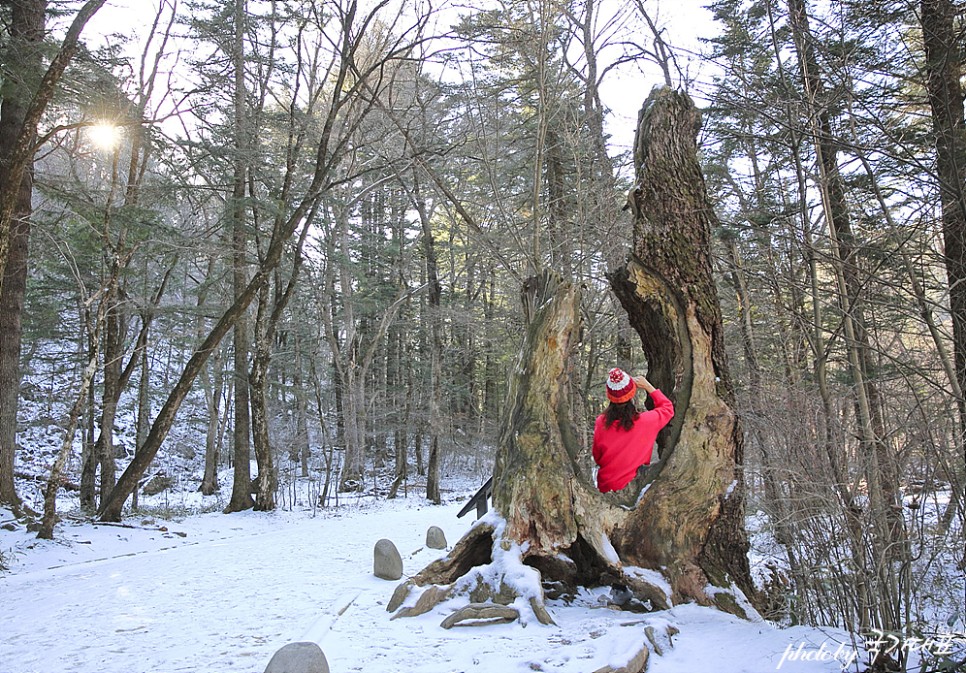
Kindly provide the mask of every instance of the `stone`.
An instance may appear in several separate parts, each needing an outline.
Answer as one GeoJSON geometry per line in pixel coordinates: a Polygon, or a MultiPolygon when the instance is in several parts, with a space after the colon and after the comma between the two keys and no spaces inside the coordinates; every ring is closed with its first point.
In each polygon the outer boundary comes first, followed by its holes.
{"type": "Polygon", "coordinates": [[[393,581],[399,580],[402,576],[403,567],[401,557],[396,547],[393,542],[387,539],[380,539],[376,544],[374,550],[374,574],[380,578],[393,581]]]}
{"type": "Polygon", "coordinates": [[[160,493],[166,489],[171,487],[173,483],[172,479],[162,472],[158,472],[145,483],[142,488],[142,494],[148,496],[152,496],[160,493]]]}
{"type": "Polygon", "coordinates": [[[331,673],[323,651],[315,642],[303,642],[288,643],[273,655],[266,668],[264,673],[331,673]]]}
{"type": "Polygon", "coordinates": [[[426,546],[432,549],[442,550],[446,548],[447,542],[443,530],[437,526],[432,526],[427,530],[426,541],[426,546]]]}

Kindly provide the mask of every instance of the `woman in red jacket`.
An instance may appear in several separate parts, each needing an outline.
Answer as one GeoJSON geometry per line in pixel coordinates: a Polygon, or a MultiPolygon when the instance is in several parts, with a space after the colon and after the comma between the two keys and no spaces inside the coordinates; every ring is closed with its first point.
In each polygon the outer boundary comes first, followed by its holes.
{"type": "Polygon", "coordinates": [[[592,449],[593,457],[598,466],[597,483],[599,490],[604,493],[623,489],[635,478],[639,467],[649,465],[657,433],[673,418],[674,412],[672,402],[643,376],[632,377],[618,367],[609,372],[606,384],[606,392],[610,405],[596,420],[592,449]],[[633,401],[638,386],[650,395],[655,409],[639,412],[636,408],[633,401]]]}

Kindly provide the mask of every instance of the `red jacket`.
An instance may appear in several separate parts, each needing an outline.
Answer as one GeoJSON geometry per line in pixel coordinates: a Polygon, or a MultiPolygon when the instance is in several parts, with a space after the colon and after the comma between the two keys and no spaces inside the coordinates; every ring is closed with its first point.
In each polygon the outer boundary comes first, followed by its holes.
{"type": "Polygon", "coordinates": [[[640,413],[631,430],[624,430],[617,421],[606,428],[604,413],[596,418],[592,449],[593,457],[598,466],[597,485],[601,492],[620,490],[627,486],[634,477],[639,467],[650,463],[653,447],[658,433],[670,420],[674,414],[673,403],[659,390],[650,393],[655,409],[640,413]]]}

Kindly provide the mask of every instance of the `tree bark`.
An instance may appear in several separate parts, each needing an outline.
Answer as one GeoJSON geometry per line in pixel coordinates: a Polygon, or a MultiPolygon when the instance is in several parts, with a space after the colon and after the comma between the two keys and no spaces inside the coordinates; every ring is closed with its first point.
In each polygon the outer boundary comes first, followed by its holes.
{"type": "MultiPolygon", "coordinates": [[[[223,399],[227,402],[225,395],[226,383],[226,375],[223,363],[222,351],[215,350],[210,366],[206,365],[200,370],[201,386],[205,398],[208,422],[206,432],[204,472],[199,490],[204,495],[212,495],[219,490],[218,474],[219,450],[223,431],[221,424],[221,406],[223,399]]],[[[196,307],[201,316],[207,300],[207,286],[203,283],[199,288],[196,307]]],[[[204,339],[205,321],[199,320],[197,324],[197,333],[196,337],[199,342],[204,339]]],[[[215,269],[215,259],[212,255],[208,260],[206,276],[212,277],[215,269]]],[[[139,446],[143,445],[143,440],[139,439],[139,446]]]]}
{"type": "MultiPolygon", "coordinates": [[[[232,287],[236,301],[243,292],[248,280],[247,266],[248,226],[245,199],[248,147],[246,118],[247,114],[244,38],[245,24],[245,4],[243,0],[234,0],[234,37],[231,58],[234,71],[234,142],[233,191],[229,201],[232,237],[232,287]]],[[[250,393],[248,359],[251,348],[249,332],[248,310],[240,311],[233,328],[234,414],[233,437],[233,482],[230,500],[225,510],[226,513],[248,510],[255,505],[251,495],[250,446],[251,419],[250,414],[250,393]]]]}
{"type": "Polygon", "coordinates": [[[579,320],[576,288],[545,272],[528,280],[523,289],[524,304],[529,326],[523,353],[508,397],[510,401],[502,421],[494,472],[493,507],[508,519],[504,537],[519,542],[531,542],[526,556],[551,556],[561,549],[569,548],[576,541],[577,529],[572,484],[576,474],[573,460],[578,450],[573,425],[570,419],[568,393],[570,342],[575,336],[579,320]]]}
{"type": "Polygon", "coordinates": [[[430,348],[430,394],[428,423],[429,435],[429,451],[428,455],[426,497],[435,504],[441,504],[439,460],[439,451],[440,419],[442,400],[441,386],[442,370],[442,353],[441,298],[442,288],[439,280],[435,244],[430,217],[425,201],[419,193],[418,182],[414,192],[414,203],[420,218],[428,288],[428,303],[427,310],[429,326],[430,348]]]}
{"type": "Polygon", "coordinates": [[[301,269],[303,250],[309,227],[304,226],[295,249],[291,273],[283,286],[280,277],[276,273],[276,286],[274,295],[270,304],[268,283],[263,287],[259,299],[256,322],[256,336],[250,380],[252,391],[252,425],[258,473],[256,482],[255,509],[259,511],[269,511],[275,508],[275,492],[277,484],[277,470],[274,463],[274,452],[271,442],[268,413],[268,371],[272,353],[272,348],[282,316],[294,293],[301,269]]]}
{"type": "MultiPolygon", "coordinates": [[[[20,363],[23,307],[26,284],[33,178],[32,160],[21,167],[18,187],[4,197],[10,199],[9,218],[3,224],[7,228],[5,258],[0,264],[0,382],[0,503],[9,504],[18,512],[22,501],[16,491],[14,477],[16,446],[17,414],[21,376],[20,363]]],[[[13,3],[6,54],[17,57],[16,64],[10,63],[11,76],[4,82],[0,118],[0,185],[6,185],[14,180],[18,168],[12,161],[20,136],[27,132],[32,145],[34,132],[24,126],[31,98],[39,80],[42,63],[42,47],[45,25],[46,1],[13,3]]]]}
{"type": "Polygon", "coordinates": [[[748,546],[743,519],[742,433],[734,408],[734,395],[725,352],[721,318],[710,258],[711,230],[717,223],[697,159],[696,139],[700,124],[699,114],[689,97],[665,88],[653,91],[641,111],[635,149],[635,163],[641,188],[634,227],[633,256],[625,267],[610,275],[611,283],[640,339],[648,364],[648,378],[675,402],[675,417],[658,438],[661,460],[654,482],[641,498],[634,516],[614,542],[622,558],[642,567],[666,568],[677,600],[691,599],[704,604],[732,600],[727,594],[706,595],[706,585],[728,587],[732,582],[749,596],[754,596],[747,556],[748,546]]]}
{"type": "Polygon", "coordinates": [[[942,215],[946,267],[953,327],[954,357],[960,394],[958,401],[960,420],[960,450],[966,442],[966,401],[962,394],[966,389],[966,185],[966,120],[964,116],[964,94],[961,84],[963,73],[962,35],[957,36],[955,27],[956,7],[951,0],[922,0],[920,15],[926,55],[927,85],[935,135],[938,177],[942,215]]]}
{"type": "MultiPolygon", "coordinates": [[[[96,512],[97,508],[96,483],[97,463],[97,450],[95,428],[96,400],[94,387],[90,386],[87,390],[87,403],[85,409],[85,423],[81,462],[80,489],[79,493],[81,508],[88,512],[96,512]]],[[[78,310],[79,323],[82,327],[77,350],[79,356],[85,355],[89,358],[99,351],[100,345],[93,342],[93,336],[89,331],[87,326],[89,322],[89,307],[81,301],[78,310]]]]}
{"type": "Polygon", "coordinates": [[[271,344],[274,328],[269,323],[269,285],[265,284],[259,294],[255,323],[255,334],[253,359],[249,377],[250,391],[252,435],[258,472],[254,483],[256,511],[270,511],[275,509],[275,491],[277,484],[277,478],[269,427],[267,395],[268,375],[271,353],[271,344]]]}
{"type": "MultiPolygon", "coordinates": [[[[57,521],[56,510],[56,496],[61,484],[63,471],[71,451],[78,423],[86,401],[87,391],[90,386],[96,370],[98,357],[96,349],[82,371],[78,394],[70,412],[64,438],[56,457],[44,492],[44,511],[37,537],[41,539],[53,539],[53,530],[57,521]]],[[[97,342],[99,328],[95,328],[94,342],[97,342]]],[[[103,312],[96,317],[99,322],[103,320],[103,312]]]]}
{"type": "Polygon", "coordinates": [[[297,331],[294,336],[294,346],[295,350],[293,384],[296,401],[296,428],[293,451],[297,451],[300,468],[300,476],[306,479],[309,475],[309,462],[311,451],[308,429],[308,410],[303,373],[303,365],[304,357],[302,353],[301,337],[297,331]]]}
{"type": "Polygon", "coordinates": [[[104,333],[104,357],[101,426],[100,435],[95,444],[100,473],[100,492],[102,497],[114,487],[116,476],[115,448],[113,431],[122,388],[121,381],[124,333],[126,329],[126,320],[121,313],[123,309],[118,295],[119,292],[117,270],[115,266],[103,301],[108,303],[104,333]]]}

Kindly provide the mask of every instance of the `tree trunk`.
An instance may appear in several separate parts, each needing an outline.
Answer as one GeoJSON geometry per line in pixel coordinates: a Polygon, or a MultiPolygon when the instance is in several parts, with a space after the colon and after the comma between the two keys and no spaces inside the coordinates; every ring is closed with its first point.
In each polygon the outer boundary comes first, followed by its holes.
{"type": "Polygon", "coordinates": [[[559,132],[552,127],[548,127],[545,136],[545,177],[547,193],[547,221],[549,256],[551,268],[562,274],[565,278],[573,278],[573,255],[571,249],[574,238],[574,228],[571,221],[572,211],[567,203],[563,154],[564,148],[559,132]]]}
{"type": "MultiPolygon", "coordinates": [[[[203,366],[200,373],[201,379],[201,387],[204,393],[207,413],[207,424],[205,448],[205,459],[203,477],[199,490],[204,495],[212,495],[220,489],[217,473],[218,468],[220,439],[222,434],[221,421],[221,405],[225,392],[226,383],[221,350],[216,350],[212,357],[211,367],[203,366]]],[[[199,314],[201,314],[207,299],[207,286],[203,285],[199,288],[197,303],[199,314]]],[[[207,266],[207,275],[212,277],[215,267],[214,257],[210,257],[207,266]]],[[[205,321],[199,321],[197,338],[200,342],[204,336],[205,321]]],[[[139,446],[143,443],[139,440],[139,446]]]]}
{"type": "MultiPolygon", "coordinates": [[[[6,236],[5,264],[0,262],[0,345],[0,503],[9,504],[19,513],[21,501],[16,491],[14,479],[16,444],[17,414],[21,376],[20,365],[23,305],[26,286],[33,178],[32,157],[21,170],[18,188],[9,194],[9,219],[5,218],[6,236]]],[[[11,164],[20,135],[28,133],[31,144],[35,133],[24,126],[30,102],[40,77],[45,19],[46,1],[16,2],[12,8],[8,43],[5,47],[5,56],[16,56],[16,63],[10,62],[10,75],[5,82],[0,113],[0,185],[6,186],[12,179],[17,167],[11,164]]]]}
{"type": "Polygon", "coordinates": [[[438,275],[437,260],[430,216],[425,202],[419,194],[417,185],[415,203],[421,222],[428,288],[428,304],[427,309],[430,332],[430,393],[428,427],[429,431],[429,450],[427,466],[427,475],[426,498],[436,504],[441,504],[439,461],[439,451],[440,419],[442,400],[441,386],[442,370],[442,357],[441,294],[442,290],[438,275]]]}
{"type": "Polygon", "coordinates": [[[754,594],[747,557],[748,546],[743,519],[742,433],[734,409],[734,395],[726,358],[720,311],[710,260],[711,229],[717,224],[697,158],[698,111],[687,96],[665,88],[652,92],[641,111],[634,157],[641,189],[634,226],[633,257],[624,268],[610,275],[611,283],[640,339],[648,364],[648,378],[675,402],[675,416],[658,438],[661,459],[656,478],[638,504],[633,518],[614,540],[621,557],[641,567],[665,568],[673,587],[675,601],[689,599],[705,604],[714,601],[727,610],[739,607],[722,603],[733,599],[726,594],[708,595],[704,588],[709,585],[728,587],[732,582],[748,595],[754,594]]]}
{"type": "MultiPolygon", "coordinates": [[[[487,433],[486,421],[497,417],[499,410],[497,387],[499,372],[497,359],[493,346],[488,346],[485,351],[485,357],[483,366],[484,376],[483,397],[480,407],[480,431],[482,435],[487,433]]],[[[483,293],[484,331],[485,343],[492,344],[496,341],[491,335],[495,326],[494,318],[495,312],[495,274],[492,268],[487,267],[486,274],[486,289],[483,293]]]]}
{"type": "Polygon", "coordinates": [[[945,252],[944,256],[950,295],[955,363],[960,393],[958,401],[960,421],[960,456],[966,440],[966,401],[962,394],[966,389],[966,186],[966,119],[964,115],[964,94],[961,84],[963,73],[962,35],[957,36],[955,27],[956,7],[951,0],[922,0],[920,14],[926,55],[927,83],[935,136],[945,252]]]}
{"type": "Polygon", "coordinates": [[[294,393],[296,400],[296,430],[293,450],[297,451],[300,468],[300,476],[306,479],[309,475],[309,462],[311,450],[308,429],[308,409],[303,377],[303,358],[301,343],[301,337],[297,331],[294,336],[295,355],[293,381],[294,393]]]}
{"type": "MultiPolygon", "coordinates": [[[[147,334],[145,333],[144,338],[136,350],[135,355],[140,363],[140,370],[137,401],[136,436],[136,447],[141,447],[146,440],[151,423],[150,380],[151,373],[147,334]]],[[[146,323],[150,318],[142,312],[142,321],[146,323]]]]}
{"type": "MultiPolygon", "coordinates": [[[[44,493],[44,508],[42,520],[37,535],[39,539],[53,539],[53,530],[57,521],[56,510],[56,496],[61,484],[63,471],[71,451],[78,423],[86,401],[87,391],[91,384],[97,366],[98,354],[96,348],[82,371],[79,392],[70,412],[64,438],[56,457],[44,493]]],[[[94,339],[95,343],[99,337],[99,329],[94,327],[95,331],[94,339]]],[[[103,321],[103,312],[96,317],[98,321],[103,321]]]]}
{"type": "MultiPolygon", "coordinates": [[[[89,386],[87,390],[87,403],[85,407],[85,425],[81,461],[80,490],[80,503],[83,510],[90,512],[96,512],[97,508],[96,487],[96,475],[97,469],[95,436],[95,423],[96,403],[94,386],[89,386]]],[[[87,326],[88,322],[87,317],[88,309],[82,301],[78,309],[79,323],[82,327],[77,350],[80,357],[85,355],[89,358],[99,349],[99,345],[92,342],[93,335],[89,333],[87,326]]]]}
{"type": "MultiPolygon", "coordinates": [[[[278,332],[278,325],[295,289],[301,267],[303,247],[309,229],[306,225],[301,234],[295,250],[291,274],[284,285],[276,273],[276,288],[270,304],[269,299],[269,285],[264,285],[259,296],[255,332],[256,336],[251,375],[252,409],[252,426],[258,471],[255,500],[255,508],[260,511],[269,511],[275,509],[275,492],[277,484],[277,470],[274,463],[274,452],[271,442],[268,413],[268,373],[272,352],[272,345],[278,332]]],[[[296,357],[296,368],[300,364],[296,357]]]]}
{"type": "Polygon", "coordinates": [[[494,471],[493,507],[508,519],[504,537],[519,542],[530,541],[529,556],[551,556],[559,550],[569,548],[577,539],[576,502],[571,496],[572,482],[575,478],[574,459],[578,449],[569,411],[568,393],[570,342],[579,324],[578,299],[575,288],[546,272],[529,280],[523,287],[525,310],[529,327],[518,373],[508,396],[510,401],[502,421],[494,471]],[[551,464],[555,469],[543,470],[551,464]]]}
{"type": "Polygon", "coordinates": [[[356,370],[355,358],[351,358],[342,375],[343,388],[342,393],[345,448],[342,467],[339,478],[339,490],[345,492],[362,491],[364,487],[365,465],[364,444],[365,374],[356,370]]]}
{"type": "Polygon", "coordinates": [[[104,355],[101,427],[99,438],[95,443],[97,458],[100,469],[100,492],[102,498],[113,489],[116,479],[116,467],[113,431],[122,388],[121,377],[122,373],[123,341],[126,321],[121,314],[122,308],[120,304],[117,271],[116,265],[112,270],[112,274],[104,301],[108,303],[104,333],[104,355]]]}
{"type": "Polygon", "coordinates": [[[268,325],[269,317],[269,288],[267,283],[259,294],[255,327],[255,339],[253,360],[249,378],[251,398],[251,413],[252,435],[258,471],[255,483],[255,509],[259,511],[270,511],[275,509],[275,492],[277,481],[270,436],[267,397],[268,374],[271,352],[271,341],[274,329],[268,325]]]}
{"type": "MultiPolygon", "coordinates": [[[[232,197],[229,202],[231,211],[233,288],[235,301],[242,293],[247,283],[247,246],[248,242],[245,199],[248,139],[246,133],[246,103],[244,37],[245,5],[243,0],[234,0],[234,39],[231,57],[234,70],[234,111],[235,153],[232,197]]],[[[233,328],[234,404],[233,449],[234,456],[232,493],[225,512],[236,512],[252,508],[254,504],[251,494],[250,447],[250,392],[248,366],[250,347],[248,312],[241,311],[233,328]]]]}
{"type": "Polygon", "coordinates": [[[223,366],[223,358],[220,351],[214,355],[210,373],[204,373],[209,382],[204,384],[208,417],[206,433],[204,470],[202,481],[199,489],[203,495],[212,495],[220,490],[218,474],[224,430],[228,422],[230,405],[227,403],[225,374],[223,366]],[[226,407],[223,414],[221,407],[223,400],[226,407]]]}
{"type": "Polygon", "coordinates": [[[396,339],[397,356],[400,361],[400,365],[397,370],[398,377],[395,382],[395,386],[401,390],[399,396],[406,399],[397,399],[397,403],[403,406],[402,418],[398,418],[394,434],[395,464],[394,479],[386,499],[393,499],[397,497],[399,489],[406,483],[409,470],[408,455],[410,420],[412,412],[414,393],[414,372],[412,367],[402,367],[401,361],[406,350],[406,344],[401,330],[397,330],[396,339]]]}

